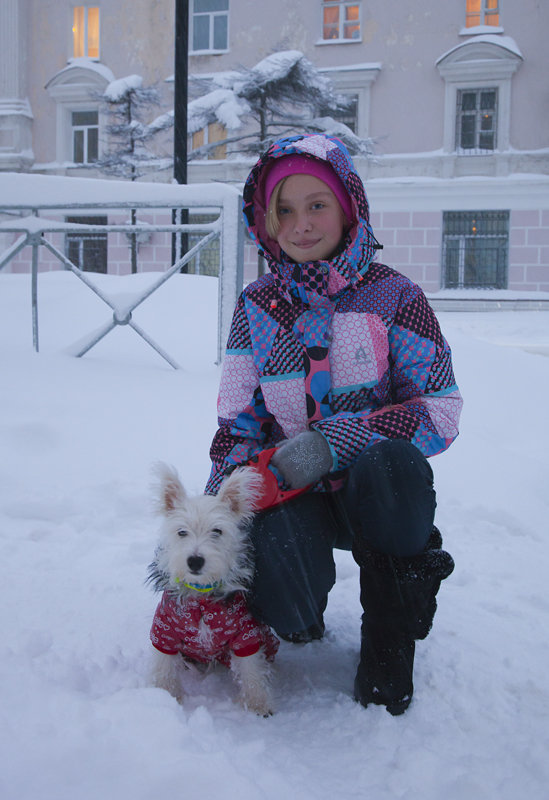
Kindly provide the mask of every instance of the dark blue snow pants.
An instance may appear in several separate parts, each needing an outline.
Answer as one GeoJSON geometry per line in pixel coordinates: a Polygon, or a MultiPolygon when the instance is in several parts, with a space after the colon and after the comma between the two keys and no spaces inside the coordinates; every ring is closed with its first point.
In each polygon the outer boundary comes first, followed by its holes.
{"type": "Polygon", "coordinates": [[[357,460],[350,470],[345,486],[335,493],[309,493],[257,515],[253,521],[250,533],[255,555],[255,573],[250,600],[253,612],[281,634],[301,631],[318,622],[325,607],[328,593],[335,582],[334,548],[350,550],[354,537],[362,537],[368,548],[395,556],[406,557],[420,553],[424,549],[432,529],[436,504],[432,470],[427,460],[415,446],[404,440],[386,440],[369,448],[357,460]]]}

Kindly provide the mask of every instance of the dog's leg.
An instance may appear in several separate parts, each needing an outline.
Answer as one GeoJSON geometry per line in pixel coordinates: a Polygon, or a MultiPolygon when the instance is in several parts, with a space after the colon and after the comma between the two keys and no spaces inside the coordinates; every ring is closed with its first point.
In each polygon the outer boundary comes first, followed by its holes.
{"type": "Polygon", "coordinates": [[[172,695],[179,703],[183,703],[184,693],[181,684],[181,674],[182,660],[180,655],[168,655],[155,650],[154,653],[153,678],[153,684],[158,688],[164,689],[172,695]]]}
{"type": "Polygon", "coordinates": [[[233,654],[231,660],[231,669],[240,687],[240,701],[243,707],[265,717],[273,714],[273,705],[270,688],[271,670],[270,665],[267,661],[261,648],[256,654],[245,657],[239,657],[233,654]]]}

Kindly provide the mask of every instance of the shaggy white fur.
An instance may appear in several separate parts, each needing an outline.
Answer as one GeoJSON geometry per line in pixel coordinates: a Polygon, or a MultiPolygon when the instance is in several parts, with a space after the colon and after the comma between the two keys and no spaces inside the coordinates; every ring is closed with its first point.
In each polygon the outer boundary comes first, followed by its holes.
{"type": "MultiPolygon", "coordinates": [[[[175,470],[163,463],[155,467],[158,479],[157,508],[163,517],[160,538],[154,560],[149,569],[149,577],[156,590],[167,592],[177,600],[178,608],[185,614],[185,604],[203,594],[221,601],[238,591],[246,591],[253,572],[245,528],[253,515],[262,492],[262,478],[255,469],[247,467],[238,468],[223,482],[217,495],[188,496],[175,470]]],[[[270,690],[271,667],[261,648],[256,654],[243,657],[230,653],[230,669],[240,689],[240,702],[246,708],[264,716],[272,714],[272,700],[270,690]]],[[[155,649],[153,684],[171,693],[179,702],[183,701],[182,677],[186,665],[181,653],[170,655],[155,649]]],[[[196,638],[207,650],[211,642],[212,632],[205,620],[201,618],[196,638]]]]}

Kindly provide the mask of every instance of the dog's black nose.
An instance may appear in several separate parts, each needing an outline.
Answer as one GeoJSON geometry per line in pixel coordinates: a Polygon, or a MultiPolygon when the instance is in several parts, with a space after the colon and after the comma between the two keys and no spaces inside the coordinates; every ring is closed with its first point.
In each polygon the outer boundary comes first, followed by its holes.
{"type": "Polygon", "coordinates": [[[199,574],[203,567],[206,560],[201,556],[194,555],[187,558],[187,563],[189,568],[193,574],[199,574]]]}

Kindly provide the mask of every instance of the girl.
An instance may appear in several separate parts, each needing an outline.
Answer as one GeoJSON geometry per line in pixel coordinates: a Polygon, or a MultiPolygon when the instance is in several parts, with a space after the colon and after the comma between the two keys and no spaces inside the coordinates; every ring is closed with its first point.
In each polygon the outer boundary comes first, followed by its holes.
{"type": "Polygon", "coordinates": [[[308,488],[305,494],[256,515],[251,531],[256,567],[250,599],[252,611],[288,641],[305,642],[323,637],[323,613],[335,576],[333,547],[350,549],[360,568],[360,595],[363,608],[360,659],[354,686],[355,698],[365,706],[372,702],[385,705],[392,714],[401,714],[410,704],[415,640],[426,637],[432,624],[440,582],[454,569],[451,556],[442,550],[440,534],[434,525],[435,498],[432,470],[426,458],[445,450],[455,438],[462,402],[453,374],[450,349],[420,288],[398,272],[372,259],[379,246],[369,225],[369,210],[364,187],[342,142],[320,134],[286,138],[275,143],[253,168],[244,187],[244,216],[251,235],[271,270],[245,289],[236,305],[223,368],[218,404],[219,426],[211,447],[212,471],[205,491],[215,494],[227,470],[276,445],[270,466],[283,488],[308,488]]]}

